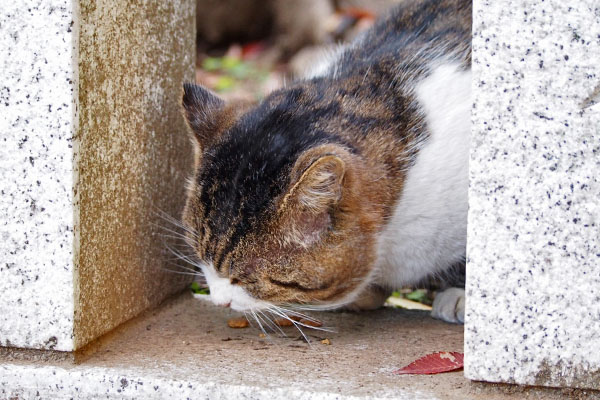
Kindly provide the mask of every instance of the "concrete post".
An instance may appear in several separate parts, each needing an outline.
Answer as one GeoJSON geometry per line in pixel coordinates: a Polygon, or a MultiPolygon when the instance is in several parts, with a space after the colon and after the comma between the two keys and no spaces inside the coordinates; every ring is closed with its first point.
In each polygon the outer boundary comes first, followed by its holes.
{"type": "Polygon", "coordinates": [[[0,148],[1,194],[0,224],[2,261],[0,265],[0,345],[7,346],[71,351],[78,348],[182,288],[188,279],[163,271],[167,265],[162,236],[157,225],[167,225],[157,214],[161,211],[176,217],[184,201],[183,184],[191,161],[184,122],[178,110],[181,82],[194,80],[194,0],[154,1],[31,0],[24,2],[0,2],[0,54],[3,54],[0,87],[0,130],[3,136],[0,148]]]}
{"type": "Polygon", "coordinates": [[[596,104],[600,86],[600,7],[597,1],[564,2],[559,0],[518,3],[503,0],[474,2],[473,71],[473,131],[471,145],[466,326],[465,331],[465,375],[473,380],[600,389],[600,213],[600,107],[596,104]]]}

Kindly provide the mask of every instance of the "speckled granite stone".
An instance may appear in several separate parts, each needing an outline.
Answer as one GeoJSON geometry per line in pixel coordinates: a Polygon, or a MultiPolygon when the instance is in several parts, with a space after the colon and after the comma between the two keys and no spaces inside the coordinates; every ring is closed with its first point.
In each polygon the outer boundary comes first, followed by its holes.
{"type": "Polygon", "coordinates": [[[470,173],[467,293],[465,337],[465,375],[470,379],[535,385],[566,386],[600,389],[600,117],[597,101],[600,83],[600,3],[595,0],[572,2],[553,0],[535,2],[489,1],[474,1],[473,76],[474,109],[470,173]]]}
{"type": "Polygon", "coordinates": [[[0,331],[0,345],[68,350],[73,348],[73,194],[72,146],[75,84],[72,65],[73,15],[71,1],[65,0],[0,1],[0,111],[0,169],[2,176],[0,183],[0,331]]]}
{"type": "Polygon", "coordinates": [[[0,72],[0,129],[2,136],[0,167],[2,171],[0,225],[2,259],[0,265],[0,345],[59,350],[74,350],[185,287],[189,278],[164,271],[173,258],[166,250],[164,232],[159,225],[172,229],[158,214],[162,212],[177,217],[184,203],[184,182],[192,161],[185,124],[179,109],[182,81],[194,81],[194,0],[181,0],[165,2],[90,0],[31,0],[23,2],[0,1],[0,49],[2,68],[0,72]]]}

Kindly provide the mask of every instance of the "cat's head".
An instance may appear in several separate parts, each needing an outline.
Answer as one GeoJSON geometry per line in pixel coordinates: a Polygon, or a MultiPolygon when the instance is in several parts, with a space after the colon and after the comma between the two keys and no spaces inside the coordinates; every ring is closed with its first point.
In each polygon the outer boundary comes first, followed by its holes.
{"type": "Polygon", "coordinates": [[[184,114],[192,131],[195,159],[194,174],[189,183],[183,222],[188,232],[188,238],[207,278],[213,302],[240,310],[259,309],[271,304],[301,303],[332,307],[350,302],[367,283],[373,273],[376,244],[376,231],[380,228],[382,216],[377,207],[378,197],[371,183],[368,165],[351,147],[328,133],[328,128],[312,115],[324,111],[312,109],[302,89],[276,92],[252,109],[234,104],[227,104],[218,97],[200,86],[185,84],[183,99],[184,114]]]}

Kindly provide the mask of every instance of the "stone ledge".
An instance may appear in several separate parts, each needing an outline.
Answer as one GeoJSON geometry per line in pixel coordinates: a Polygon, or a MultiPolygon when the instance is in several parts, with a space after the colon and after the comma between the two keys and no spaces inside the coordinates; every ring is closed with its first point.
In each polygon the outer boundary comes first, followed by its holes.
{"type": "Polygon", "coordinates": [[[299,339],[299,332],[287,327],[288,338],[272,336],[262,339],[257,328],[235,330],[227,327],[226,320],[235,315],[232,311],[214,307],[187,294],[170,301],[159,309],[145,314],[122,326],[75,355],[75,364],[66,357],[43,361],[38,356],[35,362],[25,361],[22,353],[0,359],[0,398],[77,398],[162,399],[166,398],[249,399],[462,399],[538,398],[559,399],[562,392],[545,390],[539,395],[521,388],[511,395],[494,389],[494,385],[486,385],[485,390],[464,378],[461,372],[427,376],[395,376],[391,372],[421,356],[439,350],[462,351],[463,332],[461,326],[446,324],[429,318],[427,312],[386,309],[362,314],[342,313],[326,313],[319,316],[326,324],[336,328],[336,333],[306,332],[313,341],[311,347],[299,339]],[[330,338],[331,345],[324,345],[317,339],[330,338]]]}

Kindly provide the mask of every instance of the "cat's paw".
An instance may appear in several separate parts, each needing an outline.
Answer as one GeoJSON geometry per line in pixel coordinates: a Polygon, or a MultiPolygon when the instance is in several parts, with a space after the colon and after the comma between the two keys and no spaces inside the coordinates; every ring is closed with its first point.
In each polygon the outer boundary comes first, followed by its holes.
{"type": "Polygon", "coordinates": [[[465,290],[460,288],[455,288],[453,287],[437,294],[434,300],[431,314],[433,318],[439,319],[447,322],[464,324],[465,304],[465,290]]]}
{"type": "Polygon", "coordinates": [[[382,307],[387,299],[391,294],[392,291],[376,285],[371,285],[366,288],[353,302],[342,307],[342,311],[358,311],[373,310],[382,307]]]}

